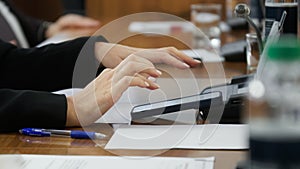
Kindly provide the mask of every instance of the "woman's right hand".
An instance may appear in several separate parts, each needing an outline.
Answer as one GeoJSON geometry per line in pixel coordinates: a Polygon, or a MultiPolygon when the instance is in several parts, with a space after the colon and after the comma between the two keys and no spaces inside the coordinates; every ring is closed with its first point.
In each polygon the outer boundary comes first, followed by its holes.
{"type": "MultiPolygon", "coordinates": [[[[134,54],[132,54],[122,61],[118,66],[113,69],[106,69],[95,79],[90,83],[80,92],[74,95],[67,98],[68,105],[66,126],[83,126],[88,125],[94,122],[98,119],[116,103],[119,99],[125,90],[131,86],[138,86],[142,88],[147,88],[152,90],[160,88],[157,84],[147,78],[150,77],[157,77],[161,75],[161,72],[155,68],[153,64],[148,60],[139,56],[143,54],[141,51],[138,56],[134,54]]],[[[147,54],[148,56],[148,52],[144,54],[147,54]]]]}

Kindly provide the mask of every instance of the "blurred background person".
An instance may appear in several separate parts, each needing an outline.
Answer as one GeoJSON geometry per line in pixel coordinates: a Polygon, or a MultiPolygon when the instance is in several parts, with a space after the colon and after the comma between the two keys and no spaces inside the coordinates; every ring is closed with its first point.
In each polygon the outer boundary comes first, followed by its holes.
{"type": "Polygon", "coordinates": [[[90,18],[75,14],[70,14],[64,15],[60,17],[54,22],[50,22],[37,19],[26,15],[16,8],[12,1],[8,0],[0,0],[0,27],[2,31],[0,33],[0,38],[5,41],[10,42],[16,46],[26,48],[35,46],[40,43],[46,39],[54,36],[58,34],[65,33],[72,34],[74,37],[90,35],[100,26],[100,22],[91,18],[90,18]]]}

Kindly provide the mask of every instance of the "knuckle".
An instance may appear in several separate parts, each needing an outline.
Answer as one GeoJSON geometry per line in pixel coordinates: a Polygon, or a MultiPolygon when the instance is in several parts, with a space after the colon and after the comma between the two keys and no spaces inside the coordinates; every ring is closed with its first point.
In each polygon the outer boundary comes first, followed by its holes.
{"type": "Polygon", "coordinates": [[[138,60],[138,56],[134,54],[133,54],[129,56],[128,55],[128,59],[131,61],[137,61],[138,60]]]}
{"type": "Polygon", "coordinates": [[[105,68],[107,69],[104,69],[102,73],[108,73],[112,71],[113,70],[109,68],[105,68]]]}
{"type": "Polygon", "coordinates": [[[127,84],[132,83],[130,82],[134,79],[130,76],[124,76],[122,79],[123,82],[127,84]]]}
{"type": "Polygon", "coordinates": [[[167,50],[171,52],[176,52],[177,50],[175,47],[171,46],[172,47],[167,47],[167,50]]]}

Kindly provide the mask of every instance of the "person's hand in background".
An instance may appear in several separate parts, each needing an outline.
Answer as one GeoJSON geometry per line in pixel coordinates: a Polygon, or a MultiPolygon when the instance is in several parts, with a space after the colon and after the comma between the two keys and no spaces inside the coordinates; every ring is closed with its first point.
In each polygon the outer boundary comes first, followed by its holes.
{"type": "Polygon", "coordinates": [[[56,22],[55,22],[51,24],[48,28],[45,33],[46,38],[49,38],[61,33],[66,33],[70,34],[74,36],[88,36],[94,33],[100,26],[100,22],[94,19],[87,17],[75,14],[69,14],[61,16],[56,22]]]}
{"type": "Polygon", "coordinates": [[[127,57],[133,54],[137,56],[142,57],[147,59],[153,63],[162,63],[167,64],[173,66],[177,68],[183,69],[197,66],[201,62],[186,55],[182,52],[173,47],[169,47],[154,49],[150,49],[136,48],[122,45],[102,42],[99,42],[95,44],[95,54],[99,62],[101,62],[105,67],[109,68],[113,68],[115,67],[127,57]]]}
{"type": "Polygon", "coordinates": [[[67,119],[66,126],[85,126],[90,124],[94,122],[98,119],[114,105],[119,99],[125,90],[131,86],[138,86],[138,87],[151,89],[152,90],[160,88],[156,83],[148,79],[149,76],[153,77],[157,77],[161,75],[161,72],[157,70],[151,62],[142,56],[148,55],[148,52],[141,52],[139,56],[132,54],[122,61],[118,66],[113,69],[106,68],[97,78],[90,83],[80,92],[74,95],[67,98],[68,107],[67,114],[67,119]]]}

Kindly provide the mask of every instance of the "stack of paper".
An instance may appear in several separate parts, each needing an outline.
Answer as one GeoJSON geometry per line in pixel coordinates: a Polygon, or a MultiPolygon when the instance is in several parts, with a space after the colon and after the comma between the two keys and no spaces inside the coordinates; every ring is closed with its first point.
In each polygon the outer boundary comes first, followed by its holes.
{"type": "Polygon", "coordinates": [[[204,158],[188,158],[166,157],[135,157],[129,156],[125,157],[101,156],[61,156],[39,155],[0,155],[0,168],[3,169],[97,169],[101,168],[118,169],[141,169],[139,168],[148,169],[209,169],[213,169],[214,163],[214,157],[204,158]]]}

